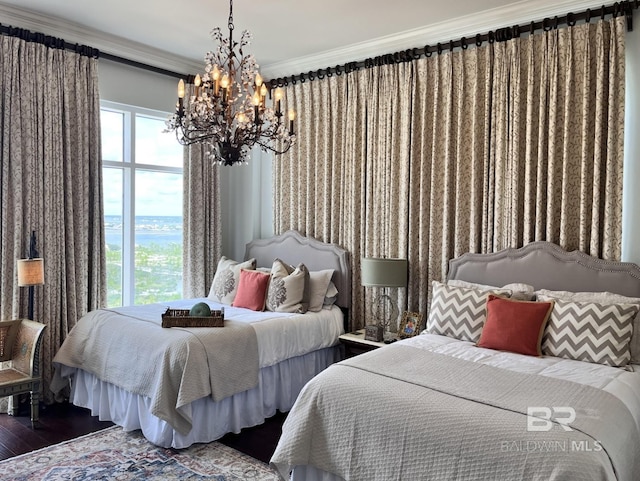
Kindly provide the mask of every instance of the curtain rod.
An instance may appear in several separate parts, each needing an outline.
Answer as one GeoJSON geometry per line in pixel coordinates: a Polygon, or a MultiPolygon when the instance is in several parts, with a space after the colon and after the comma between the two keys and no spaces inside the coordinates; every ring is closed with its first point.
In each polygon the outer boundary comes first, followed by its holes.
{"type": "MultiPolygon", "coordinates": [[[[290,83],[295,84],[299,81],[303,83],[307,80],[311,81],[358,70],[376,66],[407,62],[419,59],[423,56],[429,57],[434,53],[440,54],[447,50],[451,51],[459,47],[465,49],[474,44],[479,47],[485,42],[493,43],[507,41],[520,36],[521,32],[541,30],[548,31],[562,25],[574,26],[579,19],[589,23],[591,18],[599,16],[603,19],[608,15],[616,16],[625,15],[629,32],[633,30],[633,10],[640,8],[640,0],[628,0],[576,13],[570,12],[561,17],[547,18],[541,21],[532,21],[528,24],[515,25],[511,27],[506,27],[485,33],[433,45],[426,45],[421,48],[415,48],[344,64],[281,78],[272,79],[268,82],[271,88],[286,86],[290,83]]],[[[180,79],[189,78],[189,74],[184,74],[103,52],[89,46],[69,43],[62,39],[20,28],[0,24],[0,34],[18,37],[26,41],[39,43],[51,48],[56,48],[74,51],[79,54],[103,59],[180,79]]]]}
{"type": "Polygon", "coordinates": [[[599,16],[602,20],[608,15],[615,17],[625,14],[628,32],[633,30],[633,11],[640,7],[640,0],[616,2],[608,6],[603,5],[599,8],[586,10],[578,13],[570,12],[563,16],[557,16],[539,21],[532,21],[528,24],[524,24],[501,28],[485,33],[433,45],[426,45],[421,48],[413,48],[360,61],[349,62],[344,64],[281,78],[272,79],[268,82],[271,88],[287,86],[299,82],[311,81],[355,71],[365,68],[413,61],[423,57],[431,57],[433,53],[441,54],[445,51],[451,51],[457,48],[467,49],[471,45],[480,46],[484,43],[504,42],[518,37],[523,33],[528,32],[532,35],[535,30],[549,31],[561,25],[573,26],[580,20],[590,23],[591,19],[599,16]]]}
{"type": "Polygon", "coordinates": [[[104,52],[101,52],[97,49],[89,46],[70,43],[60,38],[55,37],[21,28],[4,25],[0,24],[0,34],[19,38],[28,42],[32,42],[45,45],[47,47],[73,51],[81,55],[96,58],[101,58],[130,66],[176,78],[185,78],[187,75],[176,72],[129,59],[104,52]]]}
{"type": "Polygon", "coordinates": [[[131,66],[152,72],[180,79],[186,78],[187,74],[180,73],[166,69],[150,65],[140,62],[129,59],[104,52],[100,52],[100,58],[102,58],[126,65],[131,66]]]}

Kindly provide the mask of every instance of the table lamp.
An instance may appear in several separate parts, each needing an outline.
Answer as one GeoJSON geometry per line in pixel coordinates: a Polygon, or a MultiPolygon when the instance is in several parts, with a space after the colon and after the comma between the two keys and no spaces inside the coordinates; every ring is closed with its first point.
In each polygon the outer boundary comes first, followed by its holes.
{"type": "Polygon", "coordinates": [[[390,258],[362,258],[361,263],[361,285],[367,287],[385,288],[385,292],[375,298],[372,304],[372,311],[376,319],[377,325],[370,327],[366,327],[366,339],[381,341],[385,331],[389,331],[390,326],[393,314],[397,308],[394,301],[386,292],[386,288],[398,288],[407,286],[408,261],[406,259],[390,258]],[[386,306],[390,306],[389,310],[386,306]],[[373,312],[375,308],[377,312],[373,312]]]}
{"type": "Polygon", "coordinates": [[[44,284],[44,262],[42,258],[37,257],[35,230],[31,234],[29,254],[29,259],[17,259],[18,286],[23,287],[29,287],[28,298],[28,319],[33,320],[34,286],[44,284]]]}

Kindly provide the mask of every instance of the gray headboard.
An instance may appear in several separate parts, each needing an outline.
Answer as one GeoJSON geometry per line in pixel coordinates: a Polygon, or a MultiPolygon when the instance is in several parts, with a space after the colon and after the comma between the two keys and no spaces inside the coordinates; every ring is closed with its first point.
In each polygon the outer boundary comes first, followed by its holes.
{"type": "Polygon", "coordinates": [[[578,251],[567,252],[558,246],[549,242],[537,241],[518,249],[507,249],[493,254],[465,254],[449,261],[448,279],[456,279],[496,286],[517,282],[529,284],[539,289],[594,292],[599,291],[607,291],[633,297],[640,297],[640,269],[636,264],[602,260],[578,251]]]}
{"type": "Polygon", "coordinates": [[[310,237],[305,237],[295,230],[290,230],[281,235],[270,238],[253,240],[246,245],[245,259],[255,258],[258,267],[271,267],[275,258],[279,258],[288,264],[295,265],[302,263],[311,271],[327,269],[335,269],[332,279],[338,290],[338,298],[336,304],[341,307],[349,309],[351,305],[351,272],[348,252],[335,244],[327,244],[310,237]]]}

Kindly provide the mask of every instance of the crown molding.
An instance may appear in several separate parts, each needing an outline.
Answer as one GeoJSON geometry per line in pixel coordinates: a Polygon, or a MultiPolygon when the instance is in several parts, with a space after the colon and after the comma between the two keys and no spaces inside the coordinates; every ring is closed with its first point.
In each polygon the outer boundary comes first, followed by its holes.
{"type": "Polygon", "coordinates": [[[586,10],[588,8],[600,8],[603,0],[541,0],[537,1],[525,0],[505,6],[431,25],[328,51],[319,54],[261,66],[261,70],[265,78],[270,79],[292,75],[346,63],[413,48],[420,48],[425,46],[486,32],[499,28],[541,20],[547,17],[586,10]]]}
{"type": "Polygon", "coordinates": [[[107,53],[152,66],[185,74],[202,69],[202,64],[168,52],[104,32],[88,28],[76,23],[56,17],[0,3],[0,16],[3,24],[18,27],[64,39],[68,42],[91,46],[107,53]]]}
{"type": "MultiPolygon", "coordinates": [[[[288,76],[368,58],[412,48],[418,48],[500,28],[556,15],[563,15],[570,11],[580,11],[590,8],[600,8],[603,0],[525,0],[505,6],[439,23],[304,57],[261,66],[261,72],[266,79],[288,76]]],[[[114,35],[89,28],[67,20],[0,3],[0,17],[4,23],[62,38],[68,42],[88,45],[101,51],[146,64],[177,72],[196,72],[202,70],[202,63],[114,35]]]]}

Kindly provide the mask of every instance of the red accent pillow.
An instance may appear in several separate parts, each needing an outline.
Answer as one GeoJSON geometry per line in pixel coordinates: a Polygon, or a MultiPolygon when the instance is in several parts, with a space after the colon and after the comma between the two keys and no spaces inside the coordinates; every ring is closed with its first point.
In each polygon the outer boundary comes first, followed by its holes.
{"type": "Polygon", "coordinates": [[[250,309],[256,311],[263,311],[265,306],[267,292],[270,278],[270,274],[254,270],[248,270],[242,269],[240,273],[237,292],[232,304],[235,307],[240,307],[250,309]]]}
{"type": "Polygon", "coordinates": [[[518,301],[504,298],[490,294],[487,299],[486,307],[487,317],[478,343],[479,347],[505,351],[534,356],[541,356],[541,343],[545,327],[553,307],[553,302],[518,301]]]}

